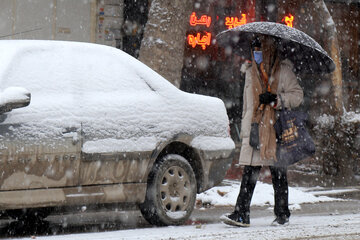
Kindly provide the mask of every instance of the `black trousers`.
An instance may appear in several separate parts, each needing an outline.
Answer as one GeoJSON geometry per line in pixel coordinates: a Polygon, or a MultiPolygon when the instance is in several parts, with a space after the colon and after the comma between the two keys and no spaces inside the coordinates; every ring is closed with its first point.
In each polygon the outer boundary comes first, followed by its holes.
{"type": "MultiPolygon", "coordinates": [[[[245,166],[244,170],[239,194],[237,200],[235,208],[235,212],[239,213],[242,217],[250,217],[250,205],[255,186],[262,166],[245,166]]],[[[287,168],[281,167],[277,167],[269,166],[272,176],[272,180],[274,191],[275,204],[274,211],[276,217],[290,217],[290,212],[288,206],[288,191],[287,172],[287,168]]]]}

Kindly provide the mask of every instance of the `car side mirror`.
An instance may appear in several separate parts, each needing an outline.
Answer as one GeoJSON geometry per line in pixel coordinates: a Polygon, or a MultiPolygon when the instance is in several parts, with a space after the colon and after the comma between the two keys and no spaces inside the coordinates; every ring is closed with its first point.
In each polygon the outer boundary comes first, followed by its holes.
{"type": "Polygon", "coordinates": [[[30,104],[31,96],[30,92],[26,89],[21,87],[10,87],[3,90],[0,94],[0,114],[11,111],[11,110],[28,106],[30,104]]]}

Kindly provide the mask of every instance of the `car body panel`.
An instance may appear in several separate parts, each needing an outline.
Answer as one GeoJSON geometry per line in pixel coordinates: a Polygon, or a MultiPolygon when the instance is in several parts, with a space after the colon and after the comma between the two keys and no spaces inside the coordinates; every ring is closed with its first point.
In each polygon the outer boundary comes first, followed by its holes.
{"type": "Polygon", "coordinates": [[[100,185],[94,186],[75,187],[63,188],[35,189],[31,190],[3,191],[0,192],[0,210],[14,209],[43,207],[64,206],[84,204],[105,203],[140,203],[144,201],[146,189],[146,183],[134,183],[132,184],[100,185]]]}
{"type": "MultiPolygon", "coordinates": [[[[14,136],[10,139],[2,140],[0,146],[0,167],[2,171],[0,178],[0,190],[17,190],[75,186],[78,185],[81,146],[79,141],[74,141],[73,137],[64,136],[58,140],[50,139],[42,139],[42,141],[25,141],[14,136]]],[[[0,129],[5,126],[0,124],[0,129]]]]}
{"type": "Polygon", "coordinates": [[[99,153],[91,154],[83,153],[81,162],[79,184],[82,185],[89,185],[106,184],[123,183],[146,182],[146,172],[150,162],[152,151],[147,152],[137,152],[99,153]]]}

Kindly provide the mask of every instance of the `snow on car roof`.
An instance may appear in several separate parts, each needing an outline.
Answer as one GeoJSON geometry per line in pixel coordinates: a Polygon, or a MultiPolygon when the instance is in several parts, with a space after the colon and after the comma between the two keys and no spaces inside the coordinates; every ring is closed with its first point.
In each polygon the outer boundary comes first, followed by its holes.
{"type": "MultiPolygon", "coordinates": [[[[146,80],[151,82],[153,88],[159,91],[163,90],[170,91],[176,88],[158,74],[142,63],[121,50],[114,48],[96,44],[75,42],[55,41],[27,40],[2,40],[0,43],[0,74],[2,84],[8,75],[19,69],[19,65],[24,61],[24,66],[21,66],[21,72],[17,72],[16,79],[12,76],[10,84],[27,82],[28,87],[30,91],[39,83],[43,84],[49,81],[49,76],[44,74],[35,79],[29,79],[28,74],[39,68],[47,74],[46,70],[52,73],[52,78],[60,81],[59,86],[72,85],[77,79],[71,78],[71,73],[79,75],[84,79],[95,79],[91,86],[81,86],[81,91],[86,90],[86,87],[91,87],[104,91],[104,81],[108,78],[112,79],[119,76],[112,76],[115,74],[122,74],[122,78],[126,77],[131,79],[132,81],[141,79],[145,76],[147,76],[146,80]],[[79,72],[71,68],[77,65],[83,66],[83,71],[79,72]],[[25,77],[22,73],[26,73],[25,77]]],[[[3,84],[0,88],[4,88],[3,84]]]]}

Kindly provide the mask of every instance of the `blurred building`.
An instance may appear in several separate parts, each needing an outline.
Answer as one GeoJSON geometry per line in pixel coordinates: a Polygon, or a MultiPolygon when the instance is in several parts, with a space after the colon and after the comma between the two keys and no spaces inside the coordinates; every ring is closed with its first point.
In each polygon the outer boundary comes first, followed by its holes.
{"type": "Polygon", "coordinates": [[[0,0],[0,39],[32,39],[55,40],[76,41],[97,43],[111,46],[123,49],[136,57],[136,49],[140,48],[141,36],[147,19],[148,5],[148,1],[126,0],[85,0],[81,1],[75,0],[0,0]]]}

